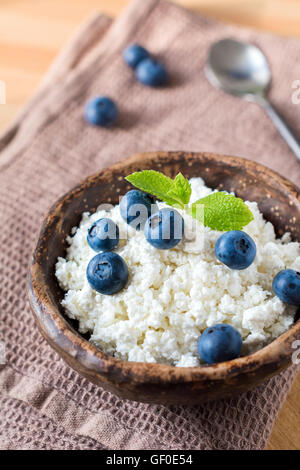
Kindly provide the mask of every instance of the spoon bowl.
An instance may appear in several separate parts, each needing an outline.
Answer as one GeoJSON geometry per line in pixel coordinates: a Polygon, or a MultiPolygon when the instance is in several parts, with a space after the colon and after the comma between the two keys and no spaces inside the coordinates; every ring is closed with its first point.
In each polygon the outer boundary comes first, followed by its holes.
{"type": "Polygon", "coordinates": [[[271,79],[271,73],[266,59],[262,53],[256,46],[231,39],[224,39],[214,44],[210,50],[208,57],[206,68],[206,73],[209,80],[213,85],[222,89],[228,93],[239,96],[247,97],[250,95],[263,95],[269,86],[271,79]]]}

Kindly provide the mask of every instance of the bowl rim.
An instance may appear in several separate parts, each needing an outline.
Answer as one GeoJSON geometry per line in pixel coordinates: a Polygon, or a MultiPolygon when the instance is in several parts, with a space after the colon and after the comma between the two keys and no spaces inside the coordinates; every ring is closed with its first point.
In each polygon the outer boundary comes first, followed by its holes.
{"type": "Polygon", "coordinates": [[[292,346],[293,341],[300,337],[300,321],[296,322],[285,332],[263,348],[251,354],[228,361],[210,365],[188,367],[165,365],[167,364],[126,361],[106,354],[80,335],[54,305],[47,292],[47,287],[43,281],[43,271],[38,261],[40,255],[39,251],[43,243],[50,221],[65,203],[89,186],[95,184],[100,177],[107,172],[119,171],[131,164],[138,166],[159,156],[161,160],[180,155],[192,160],[207,159],[221,160],[226,158],[226,165],[234,168],[242,165],[255,174],[259,172],[266,180],[275,179],[282,188],[293,195],[300,205],[300,190],[292,183],[273,170],[259,163],[239,157],[207,152],[162,152],[157,151],[136,154],[111,166],[104,168],[86,178],[63,195],[53,204],[43,218],[39,231],[35,247],[30,260],[28,275],[28,292],[30,304],[39,328],[43,335],[57,351],[76,360],[83,369],[88,369],[92,372],[114,377],[117,382],[123,381],[133,381],[137,384],[141,384],[158,382],[167,384],[171,383],[218,381],[233,378],[240,374],[253,373],[262,366],[274,366],[279,363],[291,364],[292,346]]]}

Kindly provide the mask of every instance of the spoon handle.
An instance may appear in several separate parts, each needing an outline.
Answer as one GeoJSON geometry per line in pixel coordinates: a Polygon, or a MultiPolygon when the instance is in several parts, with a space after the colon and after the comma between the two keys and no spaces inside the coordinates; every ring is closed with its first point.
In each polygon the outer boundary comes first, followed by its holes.
{"type": "Polygon", "coordinates": [[[300,160],[300,144],[294,134],[284,121],[278,112],[270,102],[263,97],[259,102],[265,110],[272,121],[283,138],[289,146],[299,160],[300,160]]]}

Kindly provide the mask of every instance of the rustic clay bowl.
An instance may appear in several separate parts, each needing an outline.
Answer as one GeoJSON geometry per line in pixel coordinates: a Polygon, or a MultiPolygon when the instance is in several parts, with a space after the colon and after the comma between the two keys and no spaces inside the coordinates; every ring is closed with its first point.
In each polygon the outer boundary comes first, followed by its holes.
{"type": "Polygon", "coordinates": [[[300,240],[300,192],[295,186],[274,172],[256,163],[238,158],[206,153],[158,152],[138,155],[93,175],[65,195],[50,209],[43,222],[35,250],[31,259],[29,275],[29,293],[31,305],[40,331],[51,345],[65,360],[73,368],[92,382],[122,397],[138,401],[152,402],[166,404],[195,404],[236,394],[251,389],[288,366],[291,362],[292,344],[300,335],[300,320],[286,332],[266,347],[251,355],[211,366],[183,368],[158,364],[127,362],[108,356],[91,344],[76,331],[76,323],[72,322],[66,317],[60,304],[63,294],[54,275],[55,264],[58,256],[63,256],[66,248],[65,239],[72,227],[78,225],[83,211],[94,211],[101,202],[118,202],[118,197],[129,189],[128,184],[123,177],[134,171],[145,169],[155,169],[173,177],[180,171],[187,177],[202,176],[208,186],[234,192],[243,199],[257,201],[266,219],[274,223],[278,235],[289,230],[295,240],[300,240]]]}

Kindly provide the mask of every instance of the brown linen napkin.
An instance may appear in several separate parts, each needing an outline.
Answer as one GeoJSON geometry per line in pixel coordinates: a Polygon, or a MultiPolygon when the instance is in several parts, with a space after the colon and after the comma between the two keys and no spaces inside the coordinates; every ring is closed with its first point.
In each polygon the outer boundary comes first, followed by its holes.
{"type": "Polygon", "coordinates": [[[212,22],[192,14],[172,4],[157,0],[135,0],[111,26],[107,17],[94,16],[58,60],[36,95],[0,141],[0,259],[2,274],[0,289],[0,339],[6,344],[7,362],[0,372],[0,449],[264,449],[275,418],[296,373],[294,366],[253,391],[235,398],[192,407],[148,405],[121,399],[93,385],[69,368],[45,342],[35,326],[26,295],[26,276],[27,264],[42,215],[59,196],[90,173],[139,151],[156,150],[203,150],[244,156],[265,163],[299,184],[300,166],[261,109],[212,89],[204,77],[203,66],[209,44],[218,38],[233,36],[257,43],[268,56],[274,78],[270,97],[300,135],[300,107],[291,103],[292,81],[300,77],[300,42],[212,22]],[[131,70],[123,63],[121,53],[124,46],[133,41],[141,43],[164,61],[173,79],[168,87],[155,90],[143,86],[136,81],[131,70]],[[120,110],[118,126],[110,129],[95,128],[87,125],[82,117],[85,101],[96,94],[105,94],[115,98],[120,110]]]}

